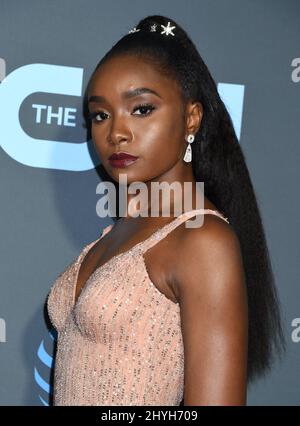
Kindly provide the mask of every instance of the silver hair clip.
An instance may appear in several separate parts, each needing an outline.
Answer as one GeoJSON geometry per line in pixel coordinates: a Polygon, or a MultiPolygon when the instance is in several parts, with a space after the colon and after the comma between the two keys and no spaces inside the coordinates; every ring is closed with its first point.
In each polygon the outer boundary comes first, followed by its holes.
{"type": "MultiPolygon", "coordinates": [[[[162,25],[161,26],[163,29],[160,34],[165,34],[167,37],[170,33],[173,37],[174,36],[176,35],[171,31],[177,26],[171,26],[171,24],[169,20],[166,26],[162,25]]],[[[150,32],[156,32],[156,29],[158,24],[155,23],[150,26],[150,32]]],[[[141,30],[135,27],[129,31],[128,34],[130,33],[134,33],[139,31],[141,30]]]]}
{"type": "Polygon", "coordinates": [[[140,29],[138,29],[135,27],[128,32],[129,33],[134,33],[140,31],[140,29]]]}

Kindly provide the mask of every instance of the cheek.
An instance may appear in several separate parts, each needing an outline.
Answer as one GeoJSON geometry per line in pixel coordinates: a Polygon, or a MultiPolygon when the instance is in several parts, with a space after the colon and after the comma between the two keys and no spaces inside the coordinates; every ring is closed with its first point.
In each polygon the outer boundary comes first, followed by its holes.
{"type": "Polygon", "coordinates": [[[93,125],[91,131],[91,136],[93,143],[94,146],[97,153],[100,157],[104,157],[106,152],[105,136],[102,129],[102,132],[100,126],[98,128],[97,125],[93,125]]]}
{"type": "Polygon", "coordinates": [[[184,127],[184,121],[176,107],[172,107],[169,105],[162,106],[155,111],[147,118],[139,120],[142,121],[134,128],[135,132],[138,132],[138,136],[137,140],[144,141],[146,143],[158,141],[162,142],[162,146],[169,146],[173,142],[178,143],[181,138],[184,127]]]}
{"type": "Polygon", "coordinates": [[[145,159],[155,162],[152,164],[164,164],[166,165],[174,163],[178,158],[178,156],[181,151],[184,144],[184,128],[180,118],[176,119],[172,116],[166,114],[164,115],[160,115],[160,119],[158,120],[149,121],[146,127],[140,128],[136,134],[136,138],[139,142],[139,148],[145,159]]]}

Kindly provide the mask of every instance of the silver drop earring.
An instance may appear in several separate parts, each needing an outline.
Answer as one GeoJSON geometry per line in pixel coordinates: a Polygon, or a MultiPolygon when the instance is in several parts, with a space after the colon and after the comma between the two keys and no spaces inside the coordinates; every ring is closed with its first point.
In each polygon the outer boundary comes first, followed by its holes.
{"type": "Polygon", "coordinates": [[[187,138],[186,139],[188,143],[188,144],[183,160],[186,162],[191,162],[192,160],[192,152],[191,145],[190,145],[194,140],[195,136],[193,134],[189,134],[187,138]]]}

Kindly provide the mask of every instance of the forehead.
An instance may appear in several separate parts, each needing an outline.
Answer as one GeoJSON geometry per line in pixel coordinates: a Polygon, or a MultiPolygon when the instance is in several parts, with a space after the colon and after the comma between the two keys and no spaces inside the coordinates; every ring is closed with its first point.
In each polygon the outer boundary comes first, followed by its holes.
{"type": "Polygon", "coordinates": [[[177,82],[159,72],[157,68],[147,61],[132,55],[124,55],[108,59],[105,63],[101,65],[94,75],[90,85],[89,95],[101,95],[107,98],[111,98],[115,96],[120,96],[122,92],[133,89],[137,87],[148,87],[158,92],[163,99],[177,100],[180,95],[180,91],[177,82]]]}

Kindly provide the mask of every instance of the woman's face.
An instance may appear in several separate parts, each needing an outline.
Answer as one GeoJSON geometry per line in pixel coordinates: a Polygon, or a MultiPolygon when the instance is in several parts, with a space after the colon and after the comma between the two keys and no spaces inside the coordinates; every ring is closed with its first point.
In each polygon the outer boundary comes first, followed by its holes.
{"type": "Polygon", "coordinates": [[[126,174],[128,184],[134,181],[160,181],[162,176],[176,166],[184,167],[183,157],[187,144],[185,140],[186,132],[185,113],[178,86],[173,80],[163,76],[156,71],[154,67],[141,59],[128,55],[124,55],[109,60],[98,69],[92,80],[89,91],[89,111],[92,116],[92,138],[97,152],[105,169],[112,178],[118,182],[120,173],[126,174]],[[139,157],[136,161],[124,167],[113,167],[109,160],[110,155],[118,152],[124,152],[139,157]],[[145,88],[150,91],[143,93],[133,93],[137,88],[145,88]]]}

